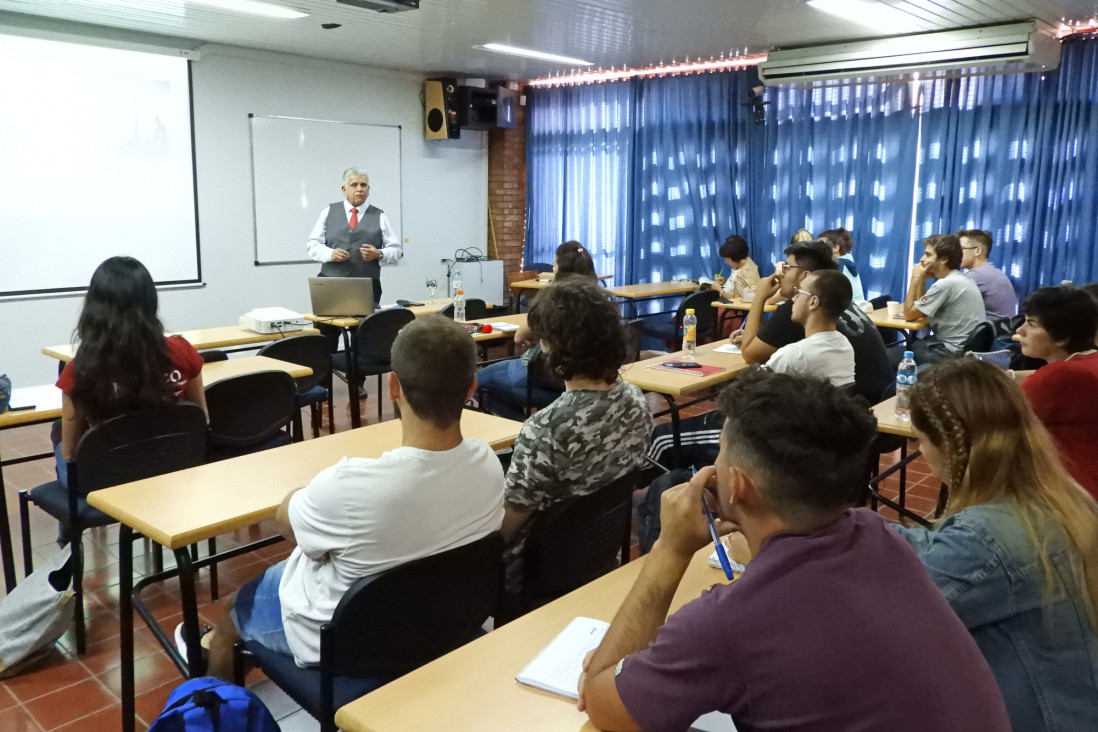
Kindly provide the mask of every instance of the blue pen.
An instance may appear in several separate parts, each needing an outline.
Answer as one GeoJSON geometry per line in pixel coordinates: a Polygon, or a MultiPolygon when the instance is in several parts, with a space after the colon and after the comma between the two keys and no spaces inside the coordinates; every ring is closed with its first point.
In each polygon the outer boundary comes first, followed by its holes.
{"type": "MultiPolygon", "coordinates": [[[[701,498],[703,515],[705,516],[711,537],[716,547],[716,554],[727,579],[734,580],[733,570],[728,557],[724,546],[720,541],[716,531],[713,514],[709,509],[703,494],[701,498]]],[[[696,475],[696,468],[692,468],[692,475],[696,475]]]]}

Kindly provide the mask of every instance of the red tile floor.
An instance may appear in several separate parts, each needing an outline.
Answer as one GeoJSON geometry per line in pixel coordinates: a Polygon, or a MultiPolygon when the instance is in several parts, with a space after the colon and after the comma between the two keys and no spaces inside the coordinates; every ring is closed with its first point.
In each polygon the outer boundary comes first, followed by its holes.
{"type": "MultiPolygon", "coordinates": [[[[73,633],[66,634],[47,655],[22,674],[0,682],[0,732],[98,732],[120,728],[117,527],[94,530],[85,535],[88,651],[81,659],[75,655],[73,633]]],[[[143,731],[163,708],[169,692],[182,681],[177,671],[139,619],[135,639],[138,729],[143,731]]],[[[316,722],[259,672],[252,672],[247,684],[264,700],[285,732],[320,729],[316,722]]],[[[289,553],[290,545],[281,544],[220,563],[219,578],[222,598],[289,553]]],[[[42,460],[4,469],[8,506],[13,525],[16,558],[21,556],[17,492],[54,479],[52,461],[42,460]]],[[[50,444],[47,425],[0,431],[0,452],[7,458],[42,452],[50,444]]],[[[178,585],[173,581],[148,588],[142,595],[160,624],[170,634],[181,620],[178,585]]],[[[935,506],[938,484],[921,458],[909,467],[907,503],[910,508],[930,516],[935,506]]],[[[56,523],[42,512],[32,508],[31,535],[36,560],[43,560],[56,551],[56,523]]],[[[203,571],[199,586],[200,617],[213,625],[221,620],[220,603],[210,602],[208,579],[203,571]]],[[[219,539],[219,550],[274,534],[272,525],[260,525],[219,539]]],[[[346,392],[337,386],[336,429],[340,431],[350,428],[346,392]]],[[[151,557],[143,540],[135,543],[135,572],[151,572],[151,557]]],[[[369,398],[363,412],[367,424],[376,421],[376,380],[368,379],[369,398]]],[[[684,409],[684,418],[712,409],[711,402],[684,409]]],[[[884,493],[895,495],[898,478],[892,477],[883,486],[884,493]]],[[[665,408],[664,400],[656,395],[648,396],[654,411],[665,408]]],[[[383,419],[393,419],[393,410],[385,396],[383,419]]],[[[303,414],[307,436],[311,436],[308,411],[303,414]]],[[[885,456],[881,464],[891,464],[898,455],[885,456]]],[[[896,514],[881,508],[881,513],[894,519],[896,514]]]]}

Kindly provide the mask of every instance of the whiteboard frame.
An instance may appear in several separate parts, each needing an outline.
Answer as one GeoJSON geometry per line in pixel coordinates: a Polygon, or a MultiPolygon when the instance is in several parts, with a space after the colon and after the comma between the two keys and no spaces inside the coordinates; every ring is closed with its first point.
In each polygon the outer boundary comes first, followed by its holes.
{"type": "Polygon", "coordinates": [[[400,202],[399,233],[402,238],[404,234],[403,214],[404,210],[403,193],[403,126],[398,124],[381,124],[362,122],[352,122],[280,115],[271,115],[248,113],[249,153],[253,211],[253,264],[257,267],[315,263],[307,257],[299,260],[267,261],[259,261],[258,224],[258,204],[255,174],[255,148],[253,119],[279,119],[300,122],[308,122],[396,129],[398,142],[398,167],[401,174],[400,186],[397,195],[400,202]]]}

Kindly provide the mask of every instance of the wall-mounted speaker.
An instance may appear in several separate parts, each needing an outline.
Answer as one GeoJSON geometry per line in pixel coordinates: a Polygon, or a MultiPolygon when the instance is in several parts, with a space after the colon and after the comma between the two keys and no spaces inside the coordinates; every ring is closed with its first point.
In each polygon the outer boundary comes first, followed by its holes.
{"type": "Polygon", "coordinates": [[[425,105],[425,135],[428,140],[441,139],[455,139],[460,137],[456,104],[457,86],[456,78],[440,78],[425,81],[424,93],[425,105]]]}
{"type": "Polygon", "coordinates": [[[487,89],[477,87],[459,86],[457,97],[457,120],[460,127],[477,130],[513,129],[515,122],[515,109],[518,99],[518,92],[501,85],[487,89]]]}

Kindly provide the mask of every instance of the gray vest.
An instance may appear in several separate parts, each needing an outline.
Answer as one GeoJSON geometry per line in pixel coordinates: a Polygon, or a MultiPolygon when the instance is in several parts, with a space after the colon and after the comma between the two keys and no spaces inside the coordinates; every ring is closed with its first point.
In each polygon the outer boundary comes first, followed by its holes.
{"type": "Polygon", "coordinates": [[[325,226],[325,242],[328,247],[343,249],[349,252],[350,256],[345,262],[323,262],[319,276],[373,278],[375,302],[379,302],[381,294],[380,271],[380,260],[366,261],[359,252],[361,245],[370,244],[381,250],[383,242],[380,220],[381,210],[371,205],[363,212],[355,229],[350,229],[343,202],[330,204],[325,226]]]}

